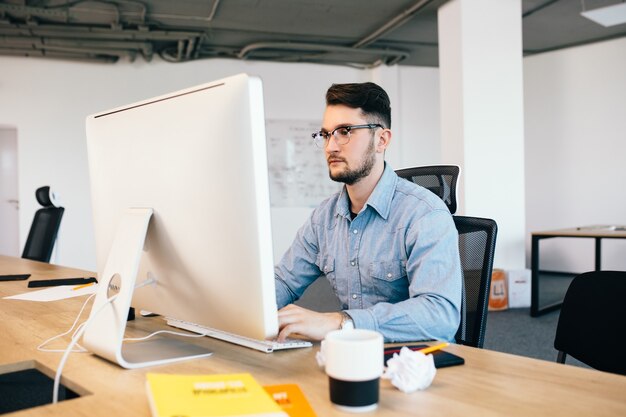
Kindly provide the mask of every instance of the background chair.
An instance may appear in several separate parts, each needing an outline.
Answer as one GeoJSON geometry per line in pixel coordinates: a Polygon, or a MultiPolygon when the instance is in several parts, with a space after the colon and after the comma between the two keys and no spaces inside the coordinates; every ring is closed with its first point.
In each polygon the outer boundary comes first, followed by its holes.
{"type": "Polygon", "coordinates": [[[456,165],[433,165],[431,166],[425,166],[402,169],[396,171],[397,175],[430,190],[441,198],[445,203],[452,214],[456,213],[457,205],[456,195],[457,187],[457,181],[460,174],[460,167],[456,165]]]}
{"type": "Polygon", "coordinates": [[[565,363],[567,354],[592,367],[599,370],[626,375],[626,350],[625,346],[626,322],[626,271],[594,271],[581,274],[575,277],[571,283],[564,298],[560,313],[555,337],[554,346],[559,352],[556,362],[565,363]]]}
{"type": "MultiPolygon", "coordinates": [[[[459,235],[459,249],[464,285],[461,312],[461,321],[455,337],[457,343],[475,347],[482,348],[484,343],[491,280],[497,232],[497,225],[495,221],[483,218],[463,216],[452,216],[459,235]]],[[[396,171],[399,176],[415,183],[428,189],[440,197],[453,215],[457,209],[456,190],[460,169],[457,165],[434,165],[403,169],[396,171]]]]}
{"type": "Polygon", "coordinates": [[[23,252],[22,258],[43,262],[49,262],[53,250],[64,211],[64,207],[57,207],[48,185],[37,189],[35,193],[37,200],[42,207],[35,214],[23,252]]]}

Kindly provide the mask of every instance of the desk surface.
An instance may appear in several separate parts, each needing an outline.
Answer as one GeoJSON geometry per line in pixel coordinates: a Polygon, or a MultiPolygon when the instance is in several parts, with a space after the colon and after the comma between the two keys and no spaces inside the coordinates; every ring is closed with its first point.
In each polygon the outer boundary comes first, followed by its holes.
{"type": "Polygon", "coordinates": [[[626,230],[622,229],[626,226],[618,225],[620,226],[598,225],[593,225],[591,226],[585,226],[553,230],[532,232],[532,236],[571,237],[590,237],[613,238],[626,238],[626,230]]]}
{"type": "MultiPolygon", "coordinates": [[[[549,416],[626,416],[626,377],[602,372],[468,347],[454,345],[445,349],[465,358],[466,365],[440,369],[431,387],[421,393],[405,394],[397,390],[386,381],[381,382],[381,400],[378,410],[364,415],[389,416],[411,415],[516,416],[542,415],[549,416]]],[[[126,370],[87,353],[73,353],[65,367],[63,383],[81,394],[89,394],[80,398],[15,413],[20,416],[42,415],[53,416],[150,416],[144,385],[146,372],[181,373],[191,374],[249,372],[262,384],[298,383],[318,416],[353,416],[334,409],[329,402],[326,375],[317,367],[314,356],[319,347],[267,354],[207,338],[191,340],[214,351],[213,357],[176,364],[137,370],[126,370]]],[[[42,341],[69,328],[85,298],[43,303],[0,299],[0,373],[32,367],[35,363],[37,368],[52,377],[62,354],[39,352],[36,348],[42,341]]],[[[0,274],[32,273],[31,279],[61,278],[85,272],[24,260],[0,256],[0,274]]],[[[141,318],[129,324],[127,334],[139,336],[166,326],[157,318],[141,318]]],[[[12,295],[29,290],[25,281],[0,283],[0,296],[12,295]]]]}

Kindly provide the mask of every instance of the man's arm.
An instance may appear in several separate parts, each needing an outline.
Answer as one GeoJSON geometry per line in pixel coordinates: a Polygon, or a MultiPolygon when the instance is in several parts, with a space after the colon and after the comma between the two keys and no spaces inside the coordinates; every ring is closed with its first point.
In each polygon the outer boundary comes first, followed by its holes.
{"type": "Polygon", "coordinates": [[[305,289],[319,277],[322,273],[316,263],[319,251],[312,217],[300,228],[289,250],[285,253],[280,262],[275,268],[276,299],[279,310],[278,315],[280,333],[277,340],[283,341],[292,334],[298,334],[312,340],[322,340],[328,332],[339,328],[343,318],[342,313],[321,313],[305,309],[293,304],[301,296],[305,289]]]}
{"type": "Polygon", "coordinates": [[[462,278],[458,248],[458,234],[449,212],[445,210],[434,210],[409,227],[406,236],[406,246],[408,257],[406,266],[409,283],[409,299],[394,304],[382,302],[366,309],[352,309],[345,311],[352,317],[356,328],[364,328],[379,331],[384,335],[386,341],[405,341],[435,339],[453,341],[459,325],[462,290],[462,278]]]}
{"type": "Polygon", "coordinates": [[[294,302],[300,298],[306,288],[318,278],[322,273],[316,263],[319,251],[315,230],[312,219],[313,214],[302,227],[298,231],[290,247],[284,255],[279,263],[275,266],[275,281],[276,301],[278,309],[294,302]]]}

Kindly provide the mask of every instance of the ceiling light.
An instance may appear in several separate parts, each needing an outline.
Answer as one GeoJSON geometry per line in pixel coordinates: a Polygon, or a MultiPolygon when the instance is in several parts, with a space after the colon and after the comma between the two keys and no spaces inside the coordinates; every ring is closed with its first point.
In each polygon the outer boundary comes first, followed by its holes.
{"type": "Polygon", "coordinates": [[[603,26],[608,27],[626,23],[626,3],[622,2],[617,4],[581,12],[582,16],[591,20],[603,26]]]}

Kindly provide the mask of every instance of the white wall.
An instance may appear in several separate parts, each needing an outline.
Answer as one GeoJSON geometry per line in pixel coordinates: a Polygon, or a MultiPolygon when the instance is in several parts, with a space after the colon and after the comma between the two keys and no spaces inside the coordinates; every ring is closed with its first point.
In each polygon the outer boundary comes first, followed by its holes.
{"type": "MultiPolygon", "coordinates": [[[[324,92],[332,82],[356,82],[375,79],[394,92],[394,146],[401,146],[401,155],[387,155],[394,168],[443,162],[439,142],[439,76],[436,68],[401,67],[376,73],[337,66],[208,60],[184,64],[124,62],[113,65],[77,63],[29,58],[1,57],[0,62],[0,125],[16,126],[18,133],[21,247],[24,241],[36,207],[33,190],[44,184],[50,184],[60,193],[67,211],[63,222],[59,264],[94,269],[95,261],[83,119],[87,114],[239,72],[258,74],[264,79],[267,117],[275,119],[307,119],[322,118],[324,92]]],[[[626,38],[524,58],[526,189],[526,238],[531,231],[598,223],[626,224],[626,194],[622,190],[626,177],[622,156],[626,154],[626,110],[624,98],[626,89],[626,38]]],[[[547,243],[542,258],[543,267],[582,270],[593,268],[593,241],[569,242],[561,240],[547,243]]],[[[296,229],[308,213],[308,209],[274,210],[277,253],[285,249],[296,229]]],[[[604,264],[607,268],[626,269],[626,242],[606,240],[604,244],[604,264]]]]}
{"type": "Polygon", "coordinates": [[[441,160],[440,131],[440,122],[439,72],[437,68],[415,67],[409,67],[401,66],[399,70],[399,83],[401,87],[398,92],[399,110],[397,114],[402,126],[401,136],[402,140],[402,156],[401,165],[393,168],[401,168],[443,163],[447,162],[441,160]]]}
{"type": "MultiPolygon", "coordinates": [[[[180,64],[167,63],[157,60],[147,64],[140,60],[133,63],[123,62],[113,65],[68,62],[30,58],[1,57],[0,62],[0,124],[15,126],[18,132],[20,211],[20,247],[24,244],[37,205],[33,192],[38,186],[50,184],[59,195],[66,210],[61,229],[58,263],[95,270],[95,252],[91,213],[84,127],[84,116],[106,109],[241,72],[259,75],[264,81],[266,118],[275,119],[321,119],[324,106],[324,93],[331,83],[367,81],[375,77],[374,72],[338,66],[303,64],[282,64],[226,60],[206,60],[180,64]]],[[[276,258],[288,246],[297,228],[307,216],[311,209],[274,209],[274,222],[276,258]]],[[[428,86],[410,97],[403,97],[402,108],[424,108],[437,103],[436,69],[403,69],[398,72],[414,81],[427,74],[422,83],[428,86]]],[[[407,117],[403,122],[395,123],[399,131],[418,132],[421,128],[428,132],[437,131],[438,118],[415,120],[407,117]]],[[[419,160],[402,153],[398,155],[388,155],[388,159],[395,168],[419,160]]],[[[424,141],[428,155],[436,155],[437,138],[431,134],[424,141]]],[[[383,86],[398,84],[398,76],[393,74],[380,81],[383,86]]],[[[394,145],[401,146],[401,138],[396,135],[394,145]]],[[[421,157],[422,163],[439,163],[421,157]]]]}
{"type": "MultiPolygon", "coordinates": [[[[530,257],[530,232],[593,224],[626,224],[626,82],[626,38],[527,57],[524,61],[525,91],[525,124],[526,136],[525,147],[527,235],[527,253],[530,257]]],[[[557,239],[541,241],[541,265],[542,269],[581,271],[594,270],[594,244],[592,239],[557,239]]],[[[626,270],[626,240],[604,239],[603,244],[603,269],[626,270]]]]}

